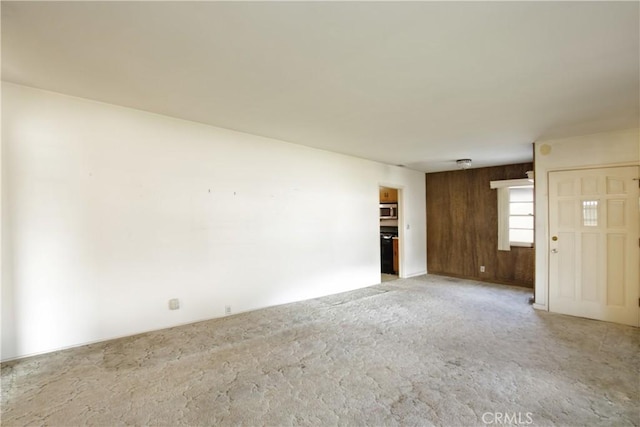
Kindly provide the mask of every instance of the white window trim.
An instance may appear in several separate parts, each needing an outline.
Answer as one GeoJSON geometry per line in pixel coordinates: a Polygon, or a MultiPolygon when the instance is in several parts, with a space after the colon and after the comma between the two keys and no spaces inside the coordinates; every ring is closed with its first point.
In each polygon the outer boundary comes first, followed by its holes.
{"type": "Polygon", "coordinates": [[[516,179],[506,180],[490,181],[490,189],[496,189],[506,187],[519,187],[532,186],[534,182],[526,178],[522,179],[516,179]]]}
{"type": "Polygon", "coordinates": [[[522,242],[510,242],[509,237],[509,204],[510,200],[509,189],[512,187],[524,187],[533,185],[533,181],[527,178],[522,179],[503,180],[495,181],[490,181],[490,189],[497,189],[498,209],[498,250],[503,251],[510,251],[511,246],[533,247],[531,244],[522,242]]]}
{"type": "Polygon", "coordinates": [[[519,242],[513,241],[515,242],[510,242],[510,246],[515,247],[524,247],[531,248],[533,247],[533,243],[525,242],[519,242]]]}
{"type": "Polygon", "coordinates": [[[498,250],[505,251],[510,251],[509,228],[509,187],[497,187],[498,207],[498,250]]]}

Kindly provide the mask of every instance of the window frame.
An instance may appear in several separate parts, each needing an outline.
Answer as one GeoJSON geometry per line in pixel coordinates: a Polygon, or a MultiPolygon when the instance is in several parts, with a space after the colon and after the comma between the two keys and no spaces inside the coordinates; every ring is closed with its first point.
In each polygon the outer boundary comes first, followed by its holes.
{"type": "MultiPolygon", "coordinates": [[[[534,183],[532,179],[524,178],[525,179],[502,180],[490,182],[490,189],[497,189],[498,207],[498,250],[505,251],[510,251],[512,247],[524,247],[533,248],[536,243],[510,241],[510,228],[509,224],[510,212],[510,189],[516,187],[529,187],[534,188],[534,183]]],[[[534,221],[533,227],[535,240],[535,213],[533,213],[534,221]]]]}

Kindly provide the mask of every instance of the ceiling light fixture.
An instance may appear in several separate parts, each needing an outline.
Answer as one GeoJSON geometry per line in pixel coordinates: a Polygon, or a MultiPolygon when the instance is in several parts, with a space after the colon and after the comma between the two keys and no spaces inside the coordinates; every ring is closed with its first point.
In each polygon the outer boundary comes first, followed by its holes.
{"type": "Polygon", "coordinates": [[[470,168],[471,166],[472,160],[470,159],[458,159],[460,160],[456,160],[456,164],[457,164],[459,168],[464,170],[470,168]]]}

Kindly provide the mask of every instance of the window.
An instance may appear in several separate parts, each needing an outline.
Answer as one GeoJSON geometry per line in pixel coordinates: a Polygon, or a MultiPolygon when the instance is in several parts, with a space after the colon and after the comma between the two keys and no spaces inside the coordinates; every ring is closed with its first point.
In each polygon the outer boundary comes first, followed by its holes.
{"type": "Polygon", "coordinates": [[[588,227],[598,227],[598,200],[583,200],[582,203],[582,218],[583,226],[588,227]]]}
{"type": "Polygon", "coordinates": [[[491,181],[491,189],[497,189],[498,201],[498,250],[509,251],[512,246],[516,246],[533,247],[534,237],[534,194],[533,183],[528,179],[519,179],[515,180],[491,181]]]}
{"type": "Polygon", "coordinates": [[[510,246],[523,246],[532,247],[534,239],[534,222],[533,185],[518,187],[509,187],[509,240],[510,246]]]}

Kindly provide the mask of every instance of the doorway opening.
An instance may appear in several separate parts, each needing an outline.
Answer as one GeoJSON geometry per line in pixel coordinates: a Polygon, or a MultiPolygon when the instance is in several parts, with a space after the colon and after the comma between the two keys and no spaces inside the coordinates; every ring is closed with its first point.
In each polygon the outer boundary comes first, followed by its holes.
{"type": "Polygon", "coordinates": [[[399,200],[400,190],[396,188],[380,186],[379,191],[380,231],[380,248],[381,282],[396,280],[400,277],[400,256],[399,233],[400,205],[399,200]]]}

